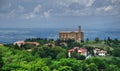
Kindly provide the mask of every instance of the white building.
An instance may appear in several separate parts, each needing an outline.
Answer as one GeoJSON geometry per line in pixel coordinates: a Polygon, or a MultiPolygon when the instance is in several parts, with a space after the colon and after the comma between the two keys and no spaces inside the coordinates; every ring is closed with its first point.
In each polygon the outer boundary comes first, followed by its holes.
{"type": "Polygon", "coordinates": [[[107,52],[108,51],[97,49],[99,48],[96,48],[92,51],[94,51],[94,55],[105,56],[106,56],[107,52]]]}
{"type": "Polygon", "coordinates": [[[18,45],[20,48],[21,45],[30,44],[38,46],[40,44],[37,42],[29,42],[21,41],[17,41],[12,44],[14,45],[18,45]]]}

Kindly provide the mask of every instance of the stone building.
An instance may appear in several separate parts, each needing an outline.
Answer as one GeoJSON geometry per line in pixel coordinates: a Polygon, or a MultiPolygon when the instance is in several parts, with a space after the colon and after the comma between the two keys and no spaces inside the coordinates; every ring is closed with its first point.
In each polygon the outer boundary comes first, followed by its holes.
{"type": "Polygon", "coordinates": [[[68,39],[72,39],[78,42],[80,42],[84,40],[84,32],[81,31],[81,27],[79,25],[78,30],[79,31],[63,31],[59,32],[59,39],[64,40],[68,39]]]}

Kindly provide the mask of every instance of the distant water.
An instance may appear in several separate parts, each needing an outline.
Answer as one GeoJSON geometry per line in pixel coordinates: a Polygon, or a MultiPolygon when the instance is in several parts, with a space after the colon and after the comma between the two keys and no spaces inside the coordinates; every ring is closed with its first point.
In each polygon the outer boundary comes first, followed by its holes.
{"type": "MultiPolygon", "coordinates": [[[[70,31],[71,30],[75,31],[77,29],[72,29],[68,28],[70,29],[61,28],[57,29],[59,28],[50,29],[46,28],[48,29],[33,28],[35,29],[31,28],[18,29],[14,29],[6,28],[8,29],[4,28],[0,28],[0,43],[12,43],[19,40],[25,40],[27,38],[38,38],[36,37],[45,38],[49,38],[58,39],[58,35],[59,31],[68,30],[70,31]]],[[[94,40],[96,38],[94,37],[99,37],[100,39],[104,39],[108,37],[111,37],[113,39],[115,38],[120,39],[120,29],[111,29],[113,30],[107,29],[83,29],[83,30],[85,34],[83,35],[85,35],[84,39],[89,38],[90,40],[94,40]]]]}

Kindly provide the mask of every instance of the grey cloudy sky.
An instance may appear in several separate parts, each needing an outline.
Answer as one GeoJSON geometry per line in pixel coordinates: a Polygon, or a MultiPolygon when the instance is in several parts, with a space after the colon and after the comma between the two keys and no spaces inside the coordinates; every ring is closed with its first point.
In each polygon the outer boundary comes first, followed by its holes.
{"type": "Polygon", "coordinates": [[[47,28],[64,27],[75,27],[79,25],[81,25],[86,28],[88,27],[91,28],[107,28],[105,27],[114,28],[119,28],[120,24],[120,0],[0,0],[0,28],[47,28]]]}

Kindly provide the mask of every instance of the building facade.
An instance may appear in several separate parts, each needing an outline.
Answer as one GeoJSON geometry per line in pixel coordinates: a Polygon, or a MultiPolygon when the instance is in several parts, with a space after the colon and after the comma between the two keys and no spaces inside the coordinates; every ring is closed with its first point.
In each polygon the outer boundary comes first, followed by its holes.
{"type": "Polygon", "coordinates": [[[78,30],[79,31],[63,31],[59,32],[59,39],[63,40],[72,39],[78,42],[80,42],[84,40],[84,33],[85,32],[81,31],[81,27],[79,25],[78,30]]]}
{"type": "Polygon", "coordinates": [[[78,56],[79,55],[84,55],[86,58],[87,54],[87,49],[82,47],[83,48],[77,47],[73,47],[73,48],[68,50],[68,57],[72,57],[71,53],[72,54],[74,51],[75,53],[77,49],[78,56]]]}
{"type": "Polygon", "coordinates": [[[108,51],[97,49],[99,48],[96,48],[93,50],[94,54],[94,55],[105,56],[106,56],[107,52],[108,51]]]}
{"type": "Polygon", "coordinates": [[[30,44],[38,46],[40,44],[37,42],[29,42],[21,41],[17,41],[12,44],[14,45],[18,45],[20,48],[21,45],[30,44]]]}

